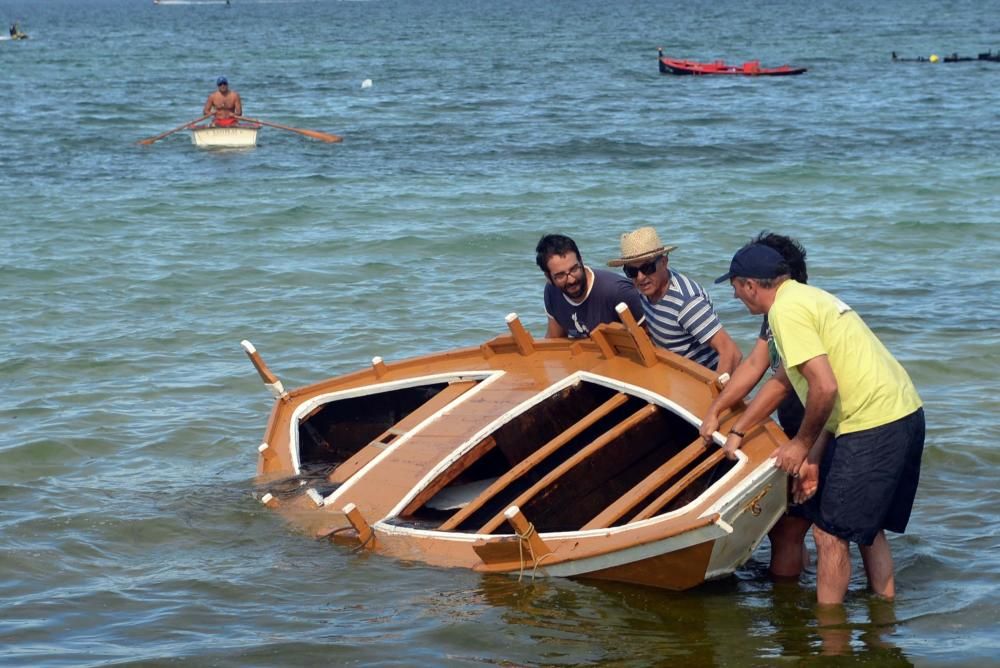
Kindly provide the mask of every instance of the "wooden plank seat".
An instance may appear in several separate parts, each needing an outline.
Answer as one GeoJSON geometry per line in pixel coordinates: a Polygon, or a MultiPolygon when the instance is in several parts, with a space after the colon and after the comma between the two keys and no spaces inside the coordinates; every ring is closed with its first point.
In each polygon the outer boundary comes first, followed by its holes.
{"type": "MultiPolygon", "coordinates": [[[[511,503],[507,507],[514,505],[522,508],[527,502],[566,473],[607,445],[614,442],[624,433],[660,410],[655,404],[646,404],[564,461],[519,496],[511,503]]],[[[491,533],[499,527],[506,519],[503,512],[499,512],[476,532],[479,534],[491,533]]]]}
{"type": "Polygon", "coordinates": [[[499,477],[481,493],[478,497],[452,516],[438,528],[442,531],[454,530],[470,517],[499,492],[507,487],[512,482],[526,473],[588,428],[628,401],[628,394],[618,393],[607,400],[560,434],[553,438],[499,477]]]}
{"type": "Polygon", "coordinates": [[[706,458],[671,487],[653,501],[633,518],[634,522],[652,517],[661,511],[665,506],[682,492],[691,484],[722,461],[725,455],[724,450],[720,448],[706,458]]]}
{"type": "Polygon", "coordinates": [[[700,456],[706,452],[706,446],[700,437],[665,462],[582,527],[582,530],[609,528],[630,512],[651,494],[691,464],[700,456]]]}
{"type": "Polygon", "coordinates": [[[332,483],[343,483],[376,457],[388,446],[433,414],[438,411],[476,385],[476,380],[453,382],[416,409],[407,415],[370,442],[351,457],[340,464],[330,473],[327,479],[332,483]]]}

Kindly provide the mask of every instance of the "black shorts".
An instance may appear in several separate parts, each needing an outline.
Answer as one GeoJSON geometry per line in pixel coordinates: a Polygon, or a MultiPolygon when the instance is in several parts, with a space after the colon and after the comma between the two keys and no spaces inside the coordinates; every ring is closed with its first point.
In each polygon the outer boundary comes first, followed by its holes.
{"type": "Polygon", "coordinates": [[[885,425],[858,432],[843,434],[830,442],[824,454],[820,469],[820,483],[818,493],[804,505],[805,516],[826,532],[860,545],[870,545],[881,530],[903,533],[907,525],[918,485],[925,434],[924,412],[922,408],[907,416],[885,425]]]}

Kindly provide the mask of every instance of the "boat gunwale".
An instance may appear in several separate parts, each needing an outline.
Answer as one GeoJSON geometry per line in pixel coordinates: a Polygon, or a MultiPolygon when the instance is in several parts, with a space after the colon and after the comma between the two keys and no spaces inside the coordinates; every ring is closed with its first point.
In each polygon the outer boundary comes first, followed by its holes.
{"type": "MultiPolygon", "coordinates": [[[[784,475],[773,459],[768,459],[745,474],[743,480],[713,501],[699,513],[685,519],[686,513],[673,512],[622,526],[588,530],[538,533],[552,549],[539,568],[554,576],[582,575],[592,571],[632,563],[728,536],[735,532],[731,522],[741,509],[746,510],[745,502],[750,492],[784,475]],[[628,534],[646,534],[637,536],[624,547],[606,542],[609,537],[623,538],[628,534]],[[599,566],[585,565],[614,554],[613,563],[599,566]],[[569,544],[573,550],[561,552],[569,544]]],[[[387,518],[371,525],[377,536],[414,537],[428,541],[467,544],[505,543],[517,538],[517,534],[466,534],[408,527],[387,523],[387,518]]],[[[687,510],[712,493],[731,475],[738,474],[736,466],[696,499],[679,510],[687,510]]],[[[506,572],[511,570],[507,562],[474,564],[474,570],[488,572],[506,572]]],[[[736,451],[742,467],[750,461],[743,452],[736,451]]]]}
{"type": "MultiPolygon", "coordinates": [[[[590,382],[646,401],[673,413],[695,427],[700,427],[701,421],[692,413],[675,402],[647,389],[581,369],[576,371],[535,393],[530,400],[516,404],[475,433],[472,437],[456,447],[448,457],[444,458],[436,465],[418,482],[410,490],[382,519],[396,519],[400,514],[421,491],[430,485],[482,439],[494,433],[501,427],[526,412],[532,407],[554,396],[565,389],[583,382],[590,382]]],[[[718,443],[725,443],[718,433],[712,437],[718,443]]]]}
{"type": "MultiPolygon", "coordinates": [[[[435,420],[455,406],[478,393],[507,374],[504,369],[442,372],[421,376],[410,376],[394,380],[345,388],[341,390],[314,396],[300,403],[293,411],[288,421],[289,431],[289,452],[296,475],[301,474],[299,427],[302,417],[324,405],[335,401],[385,393],[390,391],[446,382],[458,382],[472,380],[478,380],[477,384],[430,415],[390,444],[377,456],[353,475],[352,479],[362,475],[393,451],[419,433],[425,425],[435,420]]],[[[328,499],[350,488],[352,480],[350,478],[324,500],[324,505],[330,505],[328,499]]]]}

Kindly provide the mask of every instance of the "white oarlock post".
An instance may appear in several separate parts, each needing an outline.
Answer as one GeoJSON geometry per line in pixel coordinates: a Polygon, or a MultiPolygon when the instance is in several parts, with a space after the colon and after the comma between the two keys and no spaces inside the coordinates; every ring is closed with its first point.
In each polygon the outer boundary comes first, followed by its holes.
{"type": "Polygon", "coordinates": [[[283,385],[274,373],[269,369],[252,343],[247,340],[242,340],[241,345],[247,355],[254,366],[265,385],[276,399],[287,400],[288,396],[288,392],[284,389],[283,385]]]}
{"type": "Polygon", "coordinates": [[[371,363],[374,371],[377,378],[383,377],[387,372],[387,368],[384,362],[382,357],[378,356],[372,357],[371,363]]]}
{"type": "Polygon", "coordinates": [[[525,356],[530,355],[534,352],[534,341],[530,333],[524,327],[517,314],[512,312],[507,315],[505,319],[520,354],[525,356]]]}
{"type": "Polygon", "coordinates": [[[306,495],[314,502],[316,506],[321,507],[324,505],[324,500],[317,490],[313,488],[306,489],[306,495]]]}
{"type": "Polygon", "coordinates": [[[518,506],[514,505],[507,508],[504,512],[504,516],[508,523],[513,529],[519,540],[525,542],[530,548],[532,556],[535,562],[542,557],[552,552],[551,548],[544,542],[535,529],[534,525],[528,521],[518,506]]]}

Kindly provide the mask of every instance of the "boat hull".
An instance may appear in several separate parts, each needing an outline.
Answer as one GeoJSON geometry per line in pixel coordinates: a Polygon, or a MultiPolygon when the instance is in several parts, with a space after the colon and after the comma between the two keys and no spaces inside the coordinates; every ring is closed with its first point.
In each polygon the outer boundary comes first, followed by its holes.
{"type": "Polygon", "coordinates": [[[226,127],[200,126],[191,128],[192,143],[196,146],[206,148],[249,148],[257,146],[257,136],[260,129],[260,125],[252,126],[241,125],[226,127]]]}
{"type": "MultiPolygon", "coordinates": [[[[370,368],[287,392],[248,343],[244,345],[276,400],[258,453],[258,498],[304,532],[401,559],[484,572],[601,579],[682,590],[728,574],[745,562],[787,506],[787,477],[769,457],[786,438],[770,420],[750,431],[734,462],[723,457],[721,432],[707,445],[698,434],[700,419],[719,389],[716,373],[653,345],[636,323],[602,325],[587,340],[533,340],[516,319],[508,321],[512,335],[497,337],[482,346],[387,364],[377,357],[370,368]]],[[[736,420],[743,408],[723,416],[724,430],[736,420]]]]}
{"type": "Polygon", "coordinates": [[[659,71],[664,74],[702,76],[708,75],[735,76],[787,76],[803,74],[808,68],[793,67],[786,65],[771,68],[761,67],[758,61],[750,61],[741,65],[730,65],[718,60],[710,63],[659,57],[659,71]]]}

